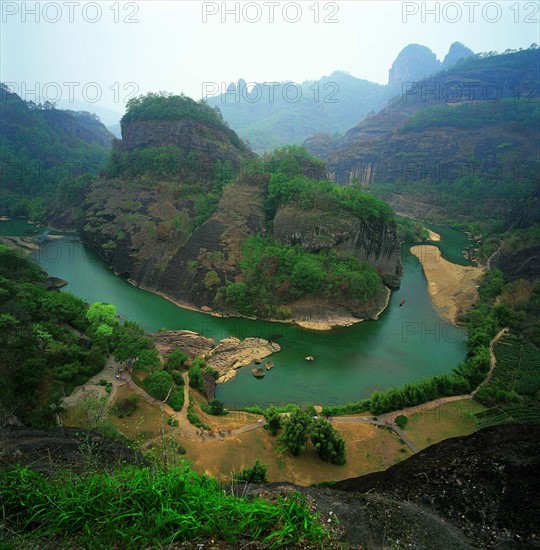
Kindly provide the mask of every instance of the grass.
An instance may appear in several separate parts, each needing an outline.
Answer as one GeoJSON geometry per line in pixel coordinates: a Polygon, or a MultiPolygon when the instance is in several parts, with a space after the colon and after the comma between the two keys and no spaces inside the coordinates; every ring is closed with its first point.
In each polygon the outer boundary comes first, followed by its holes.
{"type": "Polygon", "coordinates": [[[478,429],[474,415],[485,410],[484,406],[472,399],[464,399],[464,400],[449,402],[427,410],[407,415],[408,421],[405,427],[404,431],[417,446],[422,449],[428,446],[448,438],[472,434],[478,429]]]}
{"type": "Polygon", "coordinates": [[[157,548],[181,542],[216,539],[239,545],[248,541],[260,541],[271,549],[304,541],[320,543],[328,536],[316,516],[312,514],[302,498],[295,493],[271,503],[262,499],[248,500],[226,494],[215,479],[195,473],[185,462],[182,466],[166,471],[150,467],[143,468],[125,467],[115,471],[80,474],[65,472],[49,477],[25,468],[0,471],[0,491],[2,495],[3,523],[11,531],[33,541],[39,547],[54,539],[54,548],[122,548],[127,550],[143,548],[157,548]]]}
{"type": "Polygon", "coordinates": [[[298,457],[292,457],[288,452],[278,453],[280,442],[263,429],[259,429],[222,440],[195,441],[177,436],[177,441],[188,449],[189,457],[192,461],[194,469],[211,475],[224,482],[229,481],[233,473],[252,465],[258,459],[263,463],[268,465],[268,478],[270,482],[286,481],[305,486],[329,480],[340,480],[382,470],[410,456],[411,452],[407,448],[405,453],[399,451],[403,446],[396,435],[379,429],[369,424],[340,424],[335,426],[346,441],[347,463],[342,466],[332,465],[319,459],[312,444],[309,441],[305,453],[298,457]]]}
{"type": "MultiPolygon", "coordinates": [[[[141,398],[139,399],[136,411],[130,416],[121,419],[112,414],[109,417],[119,429],[123,433],[129,438],[136,441],[140,441],[153,437],[159,436],[161,432],[161,414],[160,409],[141,398]]],[[[115,403],[137,394],[127,386],[122,386],[118,388],[115,399],[115,403]]],[[[169,432],[172,429],[167,422],[170,417],[165,412],[165,432],[169,432]]]]}

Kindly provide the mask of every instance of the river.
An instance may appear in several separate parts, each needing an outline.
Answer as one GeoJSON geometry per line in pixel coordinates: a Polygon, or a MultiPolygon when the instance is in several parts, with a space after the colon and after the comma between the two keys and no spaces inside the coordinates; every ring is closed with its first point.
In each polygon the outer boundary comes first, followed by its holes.
{"type": "MultiPolygon", "coordinates": [[[[101,259],[71,234],[56,239],[53,232],[42,230],[43,238],[40,248],[30,256],[51,275],[67,280],[68,284],[64,289],[90,302],[101,301],[115,304],[119,315],[139,323],[148,331],[163,329],[186,329],[195,331],[218,340],[228,336],[246,337],[253,336],[277,340],[283,349],[271,357],[276,367],[262,379],[253,378],[250,366],[240,370],[235,379],[216,388],[216,397],[232,408],[256,404],[263,406],[290,403],[336,404],[360,400],[376,391],[417,381],[428,376],[449,372],[466,355],[466,336],[464,332],[442,319],[433,306],[420,263],[409,251],[410,245],[402,246],[404,273],[400,290],[393,292],[388,306],[377,321],[368,321],[326,332],[310,331],[293,325],[236,318],[220,318],[181,308],[159,296],[133,286],[113,273],[101,259]],[[311,362],[304,359],[309,354],[316,359],[311,362]],[[403,307],[398,306],[402,300],[406,301],[403,307]]],[[[431,229],[441,234],[441,241],[436,244],[447,258],[462,263],[461,252],[470,242],[465,234],[451,229],[429,225],[431,229]]],[[[21,219],[0,223],[0,234],[21,235],[34,228],[21,219]]]]}

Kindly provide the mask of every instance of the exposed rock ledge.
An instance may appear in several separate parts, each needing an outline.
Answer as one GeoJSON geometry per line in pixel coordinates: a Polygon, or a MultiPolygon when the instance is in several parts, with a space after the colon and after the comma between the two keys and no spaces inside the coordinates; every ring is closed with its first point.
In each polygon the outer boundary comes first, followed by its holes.
{"type": "Polygon", "coordinates": [[[161,331],[152,335],[155,340],[157,348],[163,355],[167,355],[174,349],[178,349],[184,353],[191,359],[197,356],[204,358],[208,366],[216,370],[220,374],[217,383],[221,383],[231,380],[236,374],[236,370],[256,361],[260,362],[266,357],[281,350],[280,346],[276,343],[260,338],[251,337],[241,340],[235,337],[224,338],[216,345],[213,339],[191,331],[183,330],[176,331],[161,331]]]}
{"type": "Polygon", "coordinates": [[[314,330],[330,330],[335,327],[344,326],[349,326],[367,319],[375,321],[386,308],[390,298],[391,292],[387,287],[383,287],[382,291],[369,302],[361,305],[361,307],[347,307],[341,306],[334,303],[308,300],[300,300],[290,305],[294,323],[304,328],[314,330]]]}

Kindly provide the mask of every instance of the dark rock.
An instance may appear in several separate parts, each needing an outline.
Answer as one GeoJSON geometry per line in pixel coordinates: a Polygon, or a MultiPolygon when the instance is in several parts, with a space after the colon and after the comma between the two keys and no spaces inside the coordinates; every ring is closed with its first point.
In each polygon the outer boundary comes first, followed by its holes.
{"type": "Polygon", "coordinates": [[[91,431],[80,428],[53,428],[45,430],[14,426],[5,426],[0,429],[0,467],[8,467],[16,464],[29,467],[39,471],[46,471],[55,470],[67,467],[75,469],[84,469],[90,461],[95,465],[104,468],[115,465],[124,464],[144,464],[148,463],[138,452],[128,447],[124,443],[110,439],[91,431]]]}

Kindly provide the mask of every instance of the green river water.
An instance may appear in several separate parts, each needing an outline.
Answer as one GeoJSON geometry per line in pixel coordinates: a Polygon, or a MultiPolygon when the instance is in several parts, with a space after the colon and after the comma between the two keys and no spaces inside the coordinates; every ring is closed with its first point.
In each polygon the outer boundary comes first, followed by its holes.
{"type": "MultiPolygon", "coordinates": [[[[368,396],[374,391],[417,381],[426,377],[450,371],[466,355],[466,333],[442,319],[433,307],[420,263],[409,251],[409,245],[403,245],[402,252],[404,273],[400,289],[392,293],[389,305],[378,321],[368,321],[326,332],[305,330],[293,325],[236,318],[219,318],[181,308],[150,292],[135,287],[113,273],[99,257],[80,242],[76,236],[66,235],[59,239],[47,238],[54,233],[41,229],[44,236],[39,249],[30,257],[51,275],[70,281],[64,289],[90,302],[101,301],[115,304],[119,315],[139,323],[148,331],[156,331],[163,328],[192,330],[218,340],[230,336],[244,337],[255,336],[278,341],[283,350],[270,357],[276,366],[262,379],[253,378],[250,366],[239,370],[235,379],[216,388],[216,397],[232,408],[256,404],[261,405],[295,403],[334,404],[356,401],[368,396]],[[316,359],[312,362],[304,361],[309,354],[316,359]],[[398,307],[403,298],[406,304],[398,307]]],[[[441,234],[442,240],[437,244],[445,257],[457,263],[466,264],[461,251],[470,243],[465,233],[429,224],[430,229],[441,234]]],[[[0,235],[22,235],[35,228],[23,220],[0,221],[0,235]]]]}

